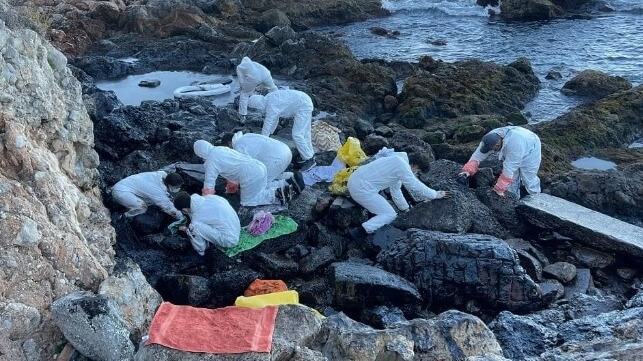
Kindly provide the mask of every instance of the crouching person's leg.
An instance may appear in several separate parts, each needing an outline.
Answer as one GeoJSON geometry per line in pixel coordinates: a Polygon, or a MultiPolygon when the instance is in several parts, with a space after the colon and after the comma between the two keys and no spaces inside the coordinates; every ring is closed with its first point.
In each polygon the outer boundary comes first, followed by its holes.
{"type": "Polygon", "coordinates": [[[397,216],[395,209],[391,206],[385,198],[377,193],[371,193],[361,192],[358,190],[353,190],[349,185],[349,191],[353,199],[367,210],[376,215],[361,225],[367,233],[372,233],[380,228],[393,222],[397,216]]]}
{"type": "Polygon", "coordinates": [[[147,210],[147,206],[146,202],[141,199],[133,193],[128,191],[121,190],[115,187],[112,191],[112,196],[114,200],[128,209],[128,211],[124,213],[126,217],[133,217],[145,213],[147,210]]]}

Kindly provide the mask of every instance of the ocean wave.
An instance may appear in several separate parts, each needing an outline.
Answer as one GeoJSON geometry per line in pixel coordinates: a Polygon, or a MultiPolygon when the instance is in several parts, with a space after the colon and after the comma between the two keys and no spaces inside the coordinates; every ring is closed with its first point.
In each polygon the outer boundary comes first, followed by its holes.
{"type": "Polygon", "coordinates": [[[478,6],[470,0],[434,0],[430,1],[424,0],[382,0],[382,6],[392,12],[407,12],[426,11],[435,14],[440,14],[448,16],[473,16],[488,17],[487,10],[480,6],[478,6]]]}

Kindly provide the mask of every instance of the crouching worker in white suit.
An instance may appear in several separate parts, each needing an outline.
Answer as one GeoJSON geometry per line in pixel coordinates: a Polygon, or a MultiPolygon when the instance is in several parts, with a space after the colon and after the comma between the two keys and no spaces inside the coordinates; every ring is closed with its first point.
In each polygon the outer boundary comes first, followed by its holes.
{"type": "Polygon", "coordinates": [[[271,204],[287,204],[292,198],[293,191],[289,185],[284,187],[268,187],[267,180],[267,171],[265,165],[259,161],[228,147],[215,146],[204,140],[197,140],[194,144],[194,150],[195,154],[205,160],[205,173],[204,186],[202,190],[202,196],[215,194],[215,183],[218,175],[240,186],[240,202],[242,206],[255,206],[271,204]]]}
{"type": "Polygon", "coordinates": [[[164,212],[178,219],[182,218],[181,212],[174,207],[170,196],[180,191],[183,180],[179,174],[175,173],[167,173],[163,171],[157,171],[155,172],[146,172],[132,175],[121,180],[114,185],[111,192],[113,200],[129,209],[125,214],[129,218],[146,212],[149,205],[154,205],[160,208],[164,212]]]}
{"type": "Polygon", "coordinates": [[[189,226],[180,226],[179,230],[186,232],[194,249],[203,256],[209,243],[225,248],[230,248],[238,245],[241,230],[240,221],[236,212],[224,198],[214,195],[201,196],[197,194],[189,195],[187,192],[183,191],[177,194],[174,200],[174,206],[182,211],[190,220],[189,226]]]}
{"type": "Polygon", "coordinates": [[[221,139],[221,144],[230,147],[239,152],[247,155],[254,159],[258,160],[265,165],[267,174],[268,186],[278,187],[282,187],[290,184],[298,195],[305,187],[303,178],[299,172],[294,173],[285,171],[292,161],[292,153],[289,147],[284,143],[280,141],[261,134],[249,133],[244,134],[240,131],[233,134],[229,133],[224,134],[221,139]]]}
{"type": "Polygon", "coordinates": [[[300,91],[289,89],[283,89],[274,91],[264,96],[260,95],[254,95],[250,97],[248,107],[258,110],[265,115],[261,135],[269,136],[274,133],[279,122],[279,118],[294,118],[292,130],[292,138],[296,146],[301,158],[298,164],[299,168],[304,171],[315,165],[314,152],[312,142],[311,127],[312,113],[314,108],[311,98],[305,93],[300,91]]]}
{"type": "Polygon", "coordinates": [[[468,161],[463,167],[459,176],[465,178],[474,175],[478,170],[479,164],[494,152],[498,152],[498,157],[503,163],[502,172],[493,189],[499,196],[504,196],[507,190],[520,198],[520,185],[523,184],[529,194],[541,193],[540,180],[537,174],[541,161],[541,143],[539,137],[528,129],[516,126],[508,126],[494,129],[485,135],[476,150],[468,161]]]}
{"type": "Polygon", "coordinates": [[[406,153],[394,153],[394,154],[376,159],[356,169],[350,177],[347,185],[349,193],[353,200],[375,215],[367,221],[362,224],[363,230],[370,234],[374,232],[380,228],[393,222],[397,216],[397,212],[379,192],[385,189],[389,189],[393,201],[399,210],[404,212],[408,211],[410,207],[403,195],[401,187],[403,184],[410,193],[417,197],[417,201],[422,201],[450,197],[452,192],[446,191],[436,191],[430,188],[417,179],[414,173],[418,171],[420,163],[414,153],[408,155],[409,161],[404,158],[406,153]]]}
{"type": "Polygon", "coordinates": [[[258,85],[262,85],[268,89],[268,91],[274,91],[278,89],[273,80],[270,72],[266,67],[259,63],[252,61],[249,57],[244,57],[236,69],[238,79],[240,87],[239,114],[243,116],[247,116],[248,99],[258,85]]]}

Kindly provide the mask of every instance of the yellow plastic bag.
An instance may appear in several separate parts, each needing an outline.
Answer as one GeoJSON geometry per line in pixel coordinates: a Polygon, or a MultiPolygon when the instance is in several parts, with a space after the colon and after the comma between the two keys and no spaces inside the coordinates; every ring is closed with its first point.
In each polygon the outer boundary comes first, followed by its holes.
{"type": "Polygon", "coordinates": [[[332,184],[329,186],[329,190],[332,194],[337,195],[341,195],[345,196],[348,195],[347,183],[349,178],[355,170],[360,167],[355,166],[355,167],[344,168],[334,175],[332,184]]]}
{"type": "Polygon", "coordinates": [[[247,297],[243,296],[237,297],[234,305],[238,307],[255,308],[260,308],[272,305],[293,304],[299,304],[299,299],[298,292],[293,290],[278,292],[247,297]]]}
{"type": "Polygon", "coordinates": [[[360,164],[368,158],[367,156],[361,148],[360,141],[356,138],[352,137],[348,137],[345,143],[339,149],[337,153],[337,157],[349,166],[356,166],[360,164]]]}

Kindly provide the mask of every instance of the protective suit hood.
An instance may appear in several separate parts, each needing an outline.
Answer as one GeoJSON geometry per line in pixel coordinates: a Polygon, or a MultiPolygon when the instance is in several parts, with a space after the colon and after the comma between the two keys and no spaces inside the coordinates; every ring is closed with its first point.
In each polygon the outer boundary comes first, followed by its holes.
{"type": "Polygon", "coordinates": [[[248,107],[255,109],[256,109],[262,112],[264,111],[266,107],[266,103],[265,98],[264,96],[255,94],[250,97],[248,101],[248,107]]]}
{"type": "Polygon", "coordinates": [[[243,132],[241,131],[237,131],[233,136],[231,142],[234,148],[235,143],[243,136],[243,132]]]}
{"type": "Polygon", "coordinates": [[[194,144],[193,148],[195,154],[203,159],[207,159],[210,152],[214,147],[213,145],[208,142],[204,140],[197,140],[194,144]]]}

